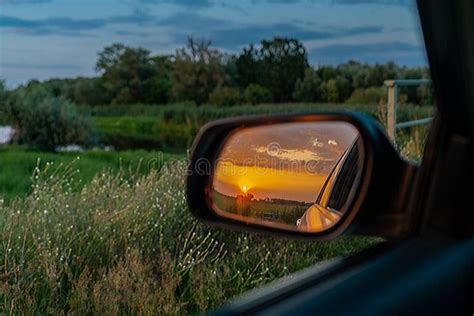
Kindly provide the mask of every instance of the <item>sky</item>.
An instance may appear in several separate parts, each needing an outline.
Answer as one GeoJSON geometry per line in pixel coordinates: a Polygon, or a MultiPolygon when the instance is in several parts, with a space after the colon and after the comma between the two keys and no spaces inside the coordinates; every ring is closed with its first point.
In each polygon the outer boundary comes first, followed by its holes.
{"type": "Polygon", "coordinates": [[[211,40],[213,45],[229,53],[235,53],[251,43],[257,43],[262,39],[277,36],[285,36],[297,38],[305,44],[311,65],[339,64],[351,59],[369,63],[393,61],[408,66],[426,65],[423,42],[414,1],[410,0],[225,0],[0,0],[0,80],[5,80],[8,87],[13,87],[33,79],[43,80],[55,77],[59,78],[96,75],[94,68],[98,52],[106,46],[119,42],[130,46],[147,48],[154,54],[170,54],[184,45],[188,36],[211,40]]]}
{"type": "Polygon", "coordinates": [[[256,199],[275,198],[308,202],[314,202],[324,182],[345,151],[350,148],[359,133],[351,124],[344,122],[296,122],[248,128],[236,131],[226,142],[220,154],[213,180],[213,188],[221,194],[232,196],[248,192],[254,195],[256,199]]]}

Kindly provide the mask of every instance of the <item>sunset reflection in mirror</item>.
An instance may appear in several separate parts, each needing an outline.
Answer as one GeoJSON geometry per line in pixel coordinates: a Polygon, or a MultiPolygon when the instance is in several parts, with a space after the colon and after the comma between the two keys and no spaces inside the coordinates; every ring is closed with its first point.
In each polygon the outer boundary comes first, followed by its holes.
{"type": "Polygon", "coordinates": [[[360,142],[357,129],[347,122],[290,122],[239,129],[230,135],[225,143],[217,160],[211,183],[211,192],[210,196],[214,208],[218,211],[243,221],[251,221],[256,220],[271,225],[290,226],[294,229],[313,231],[322,231],[334,225],[343,213],[341,198],[348,198],[360,166],[360,142]],[[341,176],[346,177],[342,182],[341,176]]]}

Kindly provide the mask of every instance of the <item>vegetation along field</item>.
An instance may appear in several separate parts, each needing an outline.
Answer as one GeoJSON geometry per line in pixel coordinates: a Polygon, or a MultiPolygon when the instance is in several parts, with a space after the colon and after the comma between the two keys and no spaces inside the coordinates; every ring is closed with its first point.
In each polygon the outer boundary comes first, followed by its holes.
{"type": "MultiPolygon", "coordinates": [[[[285,276],[328,258],[351,254],[380,241],[370,238],[348,237],[329,242],[306,242],[282,240],[208,227],[193,219],[187,209],[184,190],[185,170],[189,148],[199,128],[213,119],[242,115],[350,110],[362,112],[384,124],[386,96],[382,81],[395,78],[427,78],[427,67],[406,68],[392,63],[369,65],[351,61],[341,65],[313,67],[308,63],[305,47],[295,39],[277,38],[264,40],[258,48],[250,46],[231,56],[213,48],[210,42],[191,39],[172,56],[153,56],[148,50],[117,44],[104,48],[98,55],[96,77],[33,81],[10,90],[0,84],[0,125],[12,126],[15,131],[8,144],[0,145],[0,312],[7,314],[180,314],[204,311],[248,290],[285,276]],[[66,150],[71,145],[75,145],[72,152],[66,150]]],[[[431,91],[426,87],[414,87],[400,90],[399,121],[422,118],[433,114],[431,91]]],[[[420,159],[427,128],[423,126],[397,132],[397,146],[403,156],[414,160],[420,159]]]]}

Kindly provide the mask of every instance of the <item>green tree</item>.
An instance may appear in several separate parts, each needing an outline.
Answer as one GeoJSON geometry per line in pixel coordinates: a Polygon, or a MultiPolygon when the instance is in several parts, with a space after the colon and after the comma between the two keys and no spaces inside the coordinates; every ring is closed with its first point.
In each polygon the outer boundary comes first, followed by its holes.
{"type": "Polygon", "coordinates": [[[7,97],[8,97],[8,90],[6,89],[5,82],[4,80],[0,80],[0,102],[5,102],[7,97]]]}
{"type": "Polygon", "coordinates": [[[268,41],[264,39],[261,43],[260,53],[263,64],[264,79],[265,85],[272,93],[275,102],[285,102],[293,100],[293,93],[295,86],[297,80],[304,78],[305,70],[308,66],[307,55],[304,45],[296,39],[292,39],[275,37],[274,39],[268,41]]]}
{"type": "Polygon", "coordinates": [[[252,84],[256,84],[263,85],[264,83],[263,63],[260,57],[260,51],[258,50],[251,44],[248,48],[244,48],[243,50],[236,59],[235,63],[236,73],[236,81],[239,87],[243,89],[247,87],[252,84]]]}
{"type": "Polygon", "coordinates": [[[0,105],[0,114],[15,128],[14,142],[21,144],[25,144],[45,150],[53,151],[59,146],[72,144],[85,145],[89,145],[94,134],[94,125],[90,119],[78,113],[74,104],[62,97],[55,96],[44,86],[33,86],[29,86],[20,88],[10,95],[6,101],[0,105]]]}
{"type": "Polygon", "coordinates": [[[320,100],[320,91],[321,81],[315,70],[309,66],[305,71],[305,75],[303,79],[297,79],[293,95],[293,100],[301,102],[314,102],[320,100]]]}
{"type": "Polygon", "coordinates": [[[2,109],[4,109],[7,101],[9,97],[9,92],[6,88],[4,80],[0,80],[0,124],[5,124],[9,123],[5,120],[7,119],[4,114],[2,109]]]}
{"type": "Polygon", "coordinates": [[[351,91],[350,83],[347,79],[341,76],[337,76],[336,78],[328,80],[322,84],[321,89],[321,97],[322,101],[334,103],[338,102],[342,102],[349,98],[351,91]]]}
{"type": "Polygon", "coordinates": [[[326,82],[330,80],[331,79],[335,79],[338,75],[338,71],[335,67],[331,66],[320,66],[316,71],[316,73],[321,80],[321,81],[326,82]]]}
{"type": "Polygon", "coordinates": [[[302,43],[295,39],[276,37],[270,40],[263,40],[258,50],[252,45],[244,49],[237,59],[236,63],[237,73],[237,80],[239,87],[244,88],[251,84],[258,84],[268,89],[271,93],[275,102],[284,102],[293,101],[293,93],[295,86],[297,80],[303,78],[305,74],[305,70],[308,66],[306,49],[302,43]]]}
{"type": "MultiPolygon", "coordinates": [[[[430,97],[431,91],[431,86],[408,86],[406,87],[402,87],[401,92],[406,95],[407,99],[407,103],[420,104],[427,104],[432,103],[432,98],[430,97]]],[[[429,73],[427,68],[423,67],[416,67],[412,68],[406,68],[402,69],[400,77],[404,79],[420,79],[429,78],[429,73]]]]}
{"type": "Polygon", "coordinates": [[[351,86],[351,84],[349,80],[343,76],[339,76],[334,80],[336,80],[336,84],[338,92],[338,98],[337,102],[343,102],[348,99],[351,95],[352,91],[351,86]]]}
{"type": "Polygon", "coordinates": [[[325,102],[330,102],[334,103],[339,101],[339,94],[337,86],[337,82],[336,79],[331,79],[329,80],[324,82],[321,87],[321,100],[325,102]]]}
{"type": "Polygon", "coordinates": [[[106,47],[99,53],[99,57],[96,64],[96,70],[102,75],[102,79],[105,87],[112,97],[112,103],[117,104],[127,104],[140,102],[145,103],[150,99],[149,93],[157,74],[157,70],[148,50],[141,48],[131,48],[121,44],[113,44],[112,46],[106,47]]]}
{"type": "Polygon", "coordinates": [[[72,100],[75,104],[88,105],[94,106],[97,105],[101,105],[110,103],[110,98],[105,89],[100,78],[76,78],[72,86],[72,100]]]}
{"type": "Polygon", "coordinates": [[[152,104],[164,104],[168,103],[171,99],[172,95],[172,84],[171,80],[172,72],[172,56],[156,56],[151,58],[151,62],[153,66],[154,70],[154,76],[145,83],[145,87],[146,93],[144,97],[144,102],[152,104]]]}
{"type": "Polygon", "coordinates": [[[172,81],[172,90],[174,98],[179,101],[192,101],[199,105],[208,101],[208,96],[215,88],[223,85],[226,81],[226,75],[223,63],[223,56],[218,50],[211,47],[211,42],[203,40],[196,40],[189,36],[186,46],[176,51],[175,59],[173,64],[172,81]]]}
{"type": "Polygon", "coordinates": [[[366,82],[366,87],[375,86],[382,86],[385,80],[397,78],[400,78],[400,69],[394,62],[390,62],[386,64],[375,64],[374,66],[370,67],[367,75],[366,82]]]}

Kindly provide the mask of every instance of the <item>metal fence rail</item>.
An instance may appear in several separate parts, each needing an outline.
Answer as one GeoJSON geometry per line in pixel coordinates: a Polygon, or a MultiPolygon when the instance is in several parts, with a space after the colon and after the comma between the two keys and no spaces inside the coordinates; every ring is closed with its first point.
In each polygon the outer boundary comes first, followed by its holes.
{"type": "Polygon", "coordinates": [[[432,118],[426,118],[410,121],[405,122],[397,123],[398,93],[398,86],[407,86],[426,85],[431,84],[431,80],[427,79],[401,79],[397,80],[387,80],[383,82],[388,88],[387,116],[387,132],[389,137],[393,140],[395,140],[396,130],[424,124],[431,122],[432,118]]]}

